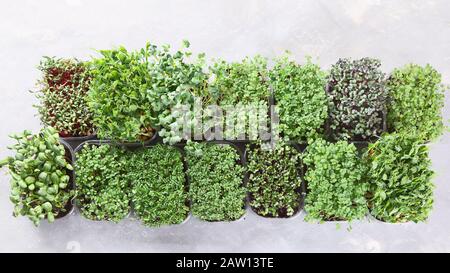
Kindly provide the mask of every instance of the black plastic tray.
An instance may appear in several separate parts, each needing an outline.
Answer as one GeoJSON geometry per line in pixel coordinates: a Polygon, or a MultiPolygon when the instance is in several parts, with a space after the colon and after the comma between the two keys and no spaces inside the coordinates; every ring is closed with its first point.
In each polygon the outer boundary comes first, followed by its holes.
{"type": "Polygon", "coordinates": [[[94,134],[89,136],[75,137],[60,137],[60,140],[64,141],[67,145],[68,145],[74,150],[81,144],[86,141],[96,139],[98,135],[94,134]]]}
{"type": "Polygon", "coordinates": [[[137,148],[147,146],[158,142],[158,136],[157,132],[155,132],[152,137],[152,138],[146,141],[142,142],[121,142],[109,139],[105,139],[102,141],[105,141],[111,144],[128,148],[137,148]]]}

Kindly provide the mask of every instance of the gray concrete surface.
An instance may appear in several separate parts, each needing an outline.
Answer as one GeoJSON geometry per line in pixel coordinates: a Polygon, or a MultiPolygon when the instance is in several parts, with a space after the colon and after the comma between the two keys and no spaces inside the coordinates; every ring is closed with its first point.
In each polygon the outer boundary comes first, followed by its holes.
{"type": "MultiPolygon", "coordinates": [[[[272,57],[288,49],[301,61],[305,54],[318,57],[322,67],[327,68],[340,57],[374,56],[380,58],[386,71],[409,62],[430,63],[442,73],[446,83],[450,83],[450,2],[445,0],[436,1],[414,0],[388,1],[376,0],[340,1],[310,0],[263,0],[123,1],[53,0],[28,1],[18,0],[0,2],[0,158],[9,155],[7,147],[11,142],[6,135],[27,128],[36,131],[40,128],[35,109],[30,106],[36,101],[28,91],[33,88],[38,72],[35,68],[42,55],[73,56],[84,59],[96,53],[91,49],[102,49],[122,44],[131,48],[140,48],[147,40],[157,43],[180,44],[182,39],[190,39],[194,52],[204,52],[208,55],[233,60],[258,53],[272,57]]],[[[84,219],[76,212],[52,225],[46,224],[37,229],[25,218],[11,217],[12,206],[8,200],[9,184],[3,169],[0,176],[0,252],[68,252],[72,251],[93,252],[162,252],[210,252],[215,251],[244,252],[361,252],[365,251],[382,252],[450,252],[450,246],[450,140],[448,133],[431,146],[431,156],[436,176],[434,180],[436,184],[434,211],[427,223],[395,225],[364,221],[353,224],[350,232],[345,225],[337,231],[335,224],[304,224],[302,215],[290,220],[269,220],[249,213],[245,219],[234,223],[206,223],[194,220],[182,226],[158,229],[149,229],[130,219],[118,224],[92,222],[84,219]]],[[[450,117],[449,97],[447,93],[444,115],[447,121],[450,117]]]]}

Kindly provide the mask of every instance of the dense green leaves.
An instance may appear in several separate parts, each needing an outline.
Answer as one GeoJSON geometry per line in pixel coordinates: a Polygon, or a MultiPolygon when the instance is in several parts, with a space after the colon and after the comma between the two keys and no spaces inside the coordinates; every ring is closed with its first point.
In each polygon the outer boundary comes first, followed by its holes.
{"type": "Polygon", "coordinates": [[[185,40],[184,48],[172,53],[169,46],[165,45],[159,48],[154,45],[148,44],[142,50],[129,52],[123,46],[116,50],[107,50],[101,51],[102,57],[93,60],[93,77],[89,99],[89,105],[94,113],[95,122],[99,129],[99,136],[121,141],[145,141],[150,139],[157,128],[164,142],[172,144],[179,142],[183,139],[183,127],[192,128],[198,123],[192,117],[193,106],[195,97],[207,97],[207,75],[203,72],[204,64],[204,55],[200,54],[195,61],[190,60],[191,52],[185,50],[190,44],[185,40]]]}
{"type": "Polygon", "coordinates": [[[87,136],[94,133],[94,128],[92,122],[92,116],[87,106],[86,97],[89,89],[90,79],[88,68],[86,64],[75,59],[59,59],[52,57],[44,57],[38,68],[42,73],[42,79],[39,80],[39,89],[36,94],[37,98],[40,100],[40,104],[35,106],[38,110],[41,121],[45,126],[50,126],[56,129],[62,137],[70,137],[87,136]]]}
{"type": "Polygon", "coordinates": [[[246,191],[243,185],[244,169],[240,164],[240,158],[238,153],[231,145],[224,144],[196,143],[192,143],[186,146],[188,168],[189,186],[189,194],[191,201],[191,210],[193,215],[201,219],[209,221],[228,221],[235,220],[243,216],[245,212],[244,208],[245,204],[246,191]]]}
{"type": "Polygon", "coordinates": [[[371,212],[375,217],[383,221],[390,222],[403,222],[412,221],[417,222],[426,220],[432,208],[433,202],[433,190],[434,186],[431,180],[434,172],[430,169],[431,162],[428,156],[428,146],[420,144],[421,140],[408,134],[392,134],[384,136],[375,143],[370,145],[367,154],[367,159],[369,167],[370,186],[371,196],[370,202],[371,212]]]}
{"type": "Polygon", "coordinates": [[[67,157],[65,149],[59,142],[58,133],[54,128],[49,127],[42,130],[39,135],[33,135],[28,131],[10,136],[18,142],[9,148],[16,152],[15,157],[10,157],[0,162],[0,166],[8,165],[11,176],[11,192],[10,199],[14,205],[14,216],[22,215],[28,217],[37,227],[42,219],[47,218],[48,222],[53,222],[55,218],[60,214],[66,212],[66,207],[74,194],[70,184],[70,178],[67,171],[74,169],[67,161],[67,157]]]}
{"type": "Polygon", "coordinates": [[[441,112],[444,102],[444,89],[441,83],[441,75],[433,68],[429,64],[423,67],[413,64],[409,64],[405,66],[394,70],[389,78],[387,86],[390,93],[390,99],[388,105],[388,127],[392,130],[398,132],[403,132],[416,135],[423,140],[433,140],[442,134],[444,127],[441,112]]]}
{"type": "Polygon", "coordinates": [[[329,112],[330,116],[330,127],[333,139],[352,140],[366,140],[380,135],[383,130],[383,112],[385,107],[387,96],[387,90],[385,86],[385,74],[379,69],[381,64],[379,60],[367,58],[363,58],[358,60],[340,59],[337,63],[333,65],[330,74],[328,93],[330,100],[329,112]]]}
{"type": "Polygon", "coordinates": [[[207,74],[203,71],[204,67],[204,54],[199,54],[196,60],[190,60],[191,53],[185,49],[190,46],[186,40],[183,48],[173,53],[170,52],[169,46],[164,46],[160,49],[154,48],[149,65],[149,71],[151,79],[151,87],[148,91],[148,96],[152,102],[152,106],[157,114],[157,125],[161,128],[159,134],[165,143],[173,144],[179,142],[185,137],[182,130],[185,125],[188,132],[198,125],[192,114],[194,101],[196,97],[208,99],[207,80],[207,74]]]}
{"type": "Polygon", "coordinates": [[[91,145],[87,144],[77,153],[76,166],[77,204],[81,211],[82,215],[89,219],[96,220],[105,220],[117,222],[124,218],[130,212],[130,198],[131,188],[129,180],[127,176],[127,155],[123,149],[108,145],[91,145]]]}
{"type": "Polygon", "coordinates": [[[177,149],[173,147],[158,144],[154,147],[141,149],[131,155],[128,165],[128,176],[132,184],[132,199],[134,211],[144,224],[150,226],[157,226],[174,224],[178,224],[182,222],[186,219],[189,209],[187,205],[188,196],[185,187],[185,180],[183,164],[181,152],[177,149]]]}
{"type": "Polygon", "coordinates": [[[307,169],[305,176],[308,192],[306,199],[305,209],[307,212],[306,220],[332,221],[333,220],[347,220],[349,221],[363,218],[368,210],[365,195],[368,189],[368,185],[365,181],[365,169],[358,156],[357,149],[353,144],[349,144],[343,141],[335,143],[327,143],[324,139],[319,139],[309,145],[303,159],[305,165],[307,169]]]}
{"type": "Polygon", "coordinates": [[[253,103],[261,101],[267,101],[269,96],[267,61],[264,57],[258,55],[253,58],[247,57],[240,62],[227,62],[223,60],[216,61],[210,68],[212,76],[212,80],[210,84],[211,91],[219,105],[234,105],[238,103],[253,103]]]}
{"type": "Polygon", "coordinates": [[[262,216],[275,217],[287,217],[291,216],[299,209],[301,193],[300,154],[292,147],[284,144],[280,144],[271,149],[259,147],[248,147],[248,163],[247,167],[249,178],[247,187],[250,194],[250,204],[255,211],[262,216]]]}
{"type": "Polygon", "coordinates": [[[318,65],[314,64],[308,59],[304,65],[299,65],[285,56],[278,59],[274,67],[271,71],[271,81],[274,93],[276,104],[278,108],[280,119],[279,129],[283,136],[289,140],[305,141],[309,138],[316,137],[319,133],[323,133],[323,126],[328,116],[328,99],[325,91],[326,79],[326,74],[322,71],[318,65]]]}
{"type": "Polygon", "coordinates": [[[109,138],[120,141],[144,141],[150,139],[154,133],[154,127],[156,122],[151,100],[148,98],[147,90],[151,88],[151,76],[148,68],[149,64],[149,58],[155,48],[148,43],[147,46],[139,51],[127,51],[123,46],[117,49],[100,51],[102,57],[92,59],[92,79],[88,99],[88,103],[94,118],[94,122],[98,129],[98,135],[102,138],[109,138]]]}
{"type": "Polygon", "coordinates": [[[250,118],[250,114],[259,119],[268,120],[268,110],[269,88],[268,79],[267,60],[261,56],[258,55],[252,58],[247,57],[239,62],[228,62],[221,60],[217,60],[210,68],[210,79],[208,93],[209,91],[210,100],[222,108],[231,120],[224,120],[225,136],[226,139],[236,139],[243,135],[249,138],[250,130],[250,126],[256,126],[254,131],[258,132],[259,128],[259,124],[251,124],[250,118]],[[228,114],[233,111],[234,115],[228,114]]]}

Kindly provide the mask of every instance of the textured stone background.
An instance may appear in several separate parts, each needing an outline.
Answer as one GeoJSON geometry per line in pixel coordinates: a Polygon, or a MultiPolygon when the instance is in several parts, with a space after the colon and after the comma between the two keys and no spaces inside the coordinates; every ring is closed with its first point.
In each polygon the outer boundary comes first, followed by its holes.
{"type": "MultiPolygon", "coordinates": [[[[450,83],[450,1],[403,0],[399,1],[366,0],[362,1],[288,0],[234,0],[212,1],[205,0],[123,1],[54,0],[28,1],[3,1],[0,5],[0,158],[8,155],[7,145],[11,144],[7,134],[28,128],[36,131],[40,128],[35,109],[30,106],[36,102],[28,90],[32,89],[39,74],[35,68],[42,55],[71,56],[86,59],[95,54],[94,49],[108,48],[122,44],[131,48],[141,48],[147,41],[180,45],[182,39],[190,39],[194,52],[204,52],[209,56],[235,60],[258,53],[271,57],[290,49],[300,62],[305,54],[317,57],[322,66],[327,69],[340,57],[356,57],[371,56],[381,58],[385,72],[409,62],[430,63],[442,73],[446,83],[450,83]]],[[[137,221],[129,219],[118,224],[89,222],[76,213],[51,225],[44,223],[38,230],[25,218],[16,219],[11,216],[12,206],[8,199],[9,183],[4,169],[0,175],[0,251],[54,251],[59,252],[76,251],[91,252],[122,251],[165,251],[169,252],[182,251],[247,251],[251,252],[330,251],[358,252],[433,251],[450,252],[450,190],[449,177],[450,139],[448,133],[431,146],[431,155],[436,173],[435,209],[427,223],[395,225],[364,221],[353,224],[350,232],[343,226],[339,231],[334,224],[304,224],[302,215],[288,220],[263,219],[249,212],[245,219],[232,223],[204,223],[194,219],[181,226],[154,230],[143,227],[137,221]]],[[[447,94],[444,118],[449,119],[449,94],[447,94]]]]}

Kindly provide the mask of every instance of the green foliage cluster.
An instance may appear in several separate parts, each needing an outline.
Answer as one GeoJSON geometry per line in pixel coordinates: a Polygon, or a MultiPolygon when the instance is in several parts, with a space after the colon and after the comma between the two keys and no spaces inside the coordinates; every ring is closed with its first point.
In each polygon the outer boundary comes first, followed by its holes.
{"type": "Polygon", "coordinates": [[[426,220],[432,208],[433,202],[433,190],[434,186],[431,180],[434,172],[430,169],[431,165],[431,161],[428,157],[428,147],[420,142],[422,141],[415,136],[407,134],[392,134],[390,135],[385,135],[375,143],[370,145],[366,156],[369,168],[370,187],[371,197],[369,201],[372,215],[383,221],[390,222],[405,222],[410,221],[417,222],[426,220]]]}
{"type": "Polygon", "coordinates": [[[312,63],[309,57],[304,65],[299,65],[293,61],[289,60],[288,56],[283,56],[277,60],[275,65],[270,73],[271,81],[274,91],[274,95],[280,118],[279,130],[287,140],[305,141],[310,138],[314,138],[323,133],[323,127],[328,116],[328,98],[325,90],[326,80],[326,73],[320,69],[318,65],[312,63]]]}
{"type": "Polygon", "coordinates": [[[181,141],[183,134],[180,132],[183,128],[183,122],[187,122],[186,126],[191,129],[198,125],[198,121],[195,120],[193,114],[193,105],[196,97],[207,100],[209,96],[207,86],[207,75],[203,70],[205,65],[204,54],[199,54],[195,60],[190,60],[192,53],[186,50],[190,45],[188,41],[184,41],[182,49],[171,54],[169,46],[163,46],[160,50],[152,45],[151,56],[149,66],[149,71],[151,79],[151,87],[148,91],[148,96],[157,115],[157,124],[160,128],[159,134],[165,143],[173,144],[181,141]]]}
{"type": "Polygon", "coordinates": [[[380,69],[381,64],[379,60],[368,58],[364,58],[357,60],[343,59],[339,59],[337,63],[332,66],[328,84],[328,93],[330,101],[329,109],[331,137],[336,140],[366,140],[380,135],[383,131],[383,114],[388,94],[385,83],[385,75],[380,69]]]}
{"type": "Polygon", "coordinates": [[[143,148],[132,154],[128,163],[128,177],[132,184],[132,200],[134,211],[144,224],[153,227],[164,225],[179,224],[185,220],[189,211],[189,206],[187,206],[188,195],[185,186],[185,179],[184,170],[181,152],[177,149],[173,147],[159,144],[150,148],[143,148]]]}
{"type": "Polygon", "coordinates": [[[235,148],[227,144],[195,143],[190,143],[186,148],[188,168],[189,186],[189,195],[191,202],[191,210],[193,215],[201,219],[208,221],[230,221],[238,219],[244,215],[245,211],[245,204],[246,190],[243,185],[244,173],[244,169],[240,164],[240,157],[235,148]]]}
{"type": "Polygon", "coordinates": [[[37,106],[41,121],[46,127],[37,136],[28,131],[10,136],[18,142],[10,147],[17,154],[0,161],[0,167],[8,166],[12,177],[10,198],[14,205],[14,215],[27,216],[37,226],[43,218],[51,222],[66,213],[75,195],[83,216],[90,219],[118,222],[128,214],[132,203],[142,223],[150,227],[182,223],[189,211],[189,199],[193,215],[207,221],[232,221],[244,216],[247,189],[250,195],[250,205],[258,214],[268,217],[290,217],[301,207],[302,163],[307,169],[304,177],[309,192],[305,202],[306,220],[332,221],[361,219],[369,209],[375,217],[386,222],[425,221],[433,206],[433,185],[427,146],[420,144],[438,138],[445,129],[441,111],[444,104],[444,89],[441,75],[433,67],[410,64],[393,70],[388,80],[380,69],[380,61],[372,58],[340,59],[332,66],[329,76],[308,58],[304,64],[298,64],[287,55],[275,59],[274,67],[269,71],[266,58],[259,55],[234,62],[215,60],[207,68],[204,54],[193,57],[187,40],[179,50],[172,50],[168,45],[158,46],[148,43],[142,49],[130,51],[123,47],[99,51],[100,56],[87,63],[72,59],[45,57],[38,67],[42,74],[36,95],[40,102],[37,106]],[[223,137],[227,139],[256,139],[268,130],[270,87],[272,85],[280,121],[279,129],[285,141],[269,149],[260,142],[247,146],[249,185],[243,185],[245,168],[241,165],[239,153],[229,144],[189,142],[193,132],[211,132],[217,135],[216,128],[225,129],[223,137]],[[99,137],[121,142],[143,142],[152,139],[157,130],[164,143],[173,144],[188,140],[185,148],[188,167],[189,187],[186,187],[182,154],[177,148],[160,144],[130,152],[116,146],[87,143],[76,155],[77,190],[72,190],[70,178],[71,165],[65,148],[59,143],[58,138],[87,136],[97,133],[99,137]],[[369,147],[362,163],[355,145],[344,142],[359,140],[371,141],[381,135],[380,139],[369,147]],[[288,141],[309,142],[306,153],[302,156],[288,141]],[[393,134],[383,134],[383,112],[387,109],[388,127],[393,134]],[[333,144],[324,140],[324,128],[328,128],[333,144]],[[202,101],[202,110],[193,106],[202,101]],[[224,110],[219,117],[214,117],[218,110],[224,110]],[[222,109],[207,108],[214,105],[222,109]]]}
{"type": "Polygon", "coordinates": [[[89,104],[94,114],[94,120],[98,128],[99,136],[121,141],[145,141],[150,139],[158,128],[164,142],[172,144],[182,140],[182,136],[179,132],[182,128],[184,120],[189,121],[187,126],[194,127],[196,123],[191,114],[195,97],[208,97],[207,74],[203,71],[204,65],[204,54],[199,54],[195,61],[190,60],[192,53],[186,50],[189,46],[189,42],[185,41],[182,49],[172,53],[169,46],[165,45],[159,48],[149,43],[142,50],[129,52],[124,47],[114,50],[101,50],[102,57],[93,59],[92,71],[93,77],[89,97],[89,104]]]}
{"type": "Polygon", "coordinates": [[[243,103],[254,103],[260,101],[267,101],[269,96],[267,61],[264,57],[258,55],[252,58],[246,57],[240,62],[227,62],[223,60],[216,60],[210,68],[211,76],[210,91],[215,101],[220,105],[235,105],[240,102],[243,103]]]}
{"type": "Polygon", "coordinates": [[[116,49],[100,51],[102,57],[94,58],[91,62],[92,79],[88,96],[88,104],[93,115],[94,122],[98,130],[98,136],[101,138],[109,138],[115,140],[126,142],[143,141],[150,139],[153,135],[156,121],[154,112],[151,101],[148,97],[147,90],[151,88],[151,78],[149,68],[149,60],[153,49],[151,45],[147,43],[147,46],[139,51],[128,51],[123,47],[116,49]]]}
{"type": "Polygon", "coordinates": [[[268,120],[268,101],[270,93],[269,88],[267,61],[264,57],[258,55],[252,58],[248,57],[239,62],[227,62],[223,60],[216,60],[209,68],[210,75],[208,93],[210,97],[210,101],[221,107],[227,111],[233,111],[234,115],[231,120],[222,119],[223,128],[225,128],[225,132],[226,139],[237,139],[241,135],[247,135],[249,138],[251,122],[249,115],[255,115],[261,119],[268,120]],[[247,108],[252,106],[250,114],[247,108]]]}
{"type": "Polygon", "coordinates": [[[435,139],[443,133],[444,127],[441,111],[444,104],[444,93],[445,89],[441,82],[441,76],[432,66],[428,65],[423,67],[415,64],[409,64],[401,68],[394,69],[387,82],[390,98],[388,105],[388,127],[396,132],[402,132],[416,135],[420,138],[426,141],[435,139]]]}
{"type": "Polygon", "coordinates": [[[76,202],[83,216],[92,220],[105,220],[117,222],[124,218],[130,212],[130,204],[131,186],[127,174],[128,161],[126,152],[121,148],[109,145],[96,145],[86,144],[76,155],[75,169],[76,175],[77,197],[76,202]]]}
{"type": "Polygon", "coordinates": [[[347,220],[349,221],[363,218],[366,214],[368,210],[367,202],[365,196],[368,190],[368,185],[365,180],[365,166],[362,164],[355,146],[344,141],[339,141],[336,143],[328,143],[322,139],[318,139],[308,146],[303,161],[307,169],[305,176],[308,191],[306,199],[305,209],[307,213],[306,220],[332,221],[335,220],[347,220]]]}
{"type": "Polygon", "coordinates": [[[49,222],[53,222],[55,218],[61,214],[66,212],[67,207],[74,195],[74,191],[71,189],[69,171],[73,170],[72,166],[69,164],[65,149],[59,142],[58,132],[53,128],[49,127],[42,130],[39,135],[33,135],[30,131],[25,131],[20,134],[14,134],[10,136],[18,142],[9,148],[15,151],[15,156],[6,158],[0,162],[0,167],[7,165],[12,178],[11,183],[11,194],[10,199],[14,205],[14,210],[13,215],[17,217],[18,215],[27,216],[37,227],[41,220],[46,218],[49,222]]]}
{"type": "Polygon", "coordinates": [[[39,80],[39,89],[35,95],[41,103],[35,106],[38,110],[41,121],[45,126],[50,126],[56,129],[62,137],[75,137],[92,135],[95,132],[92,120],[92,114],[88,109],[86,99],[90,83],[90,78],[88,66],[86,64],[75,59],[60,59],[53,57],[44,57],[38,68],[42,73],[42,79],[39,80]]]}
{"type": "Polygon", "coordinates": [[[300,171],[301,165],[301,161],[300,154],[291,146],[284,144],[280,144],[271,149],[262,146],[252,147],[248,146],[247,153],[247,168],[249,177],[247,186],[250,194],[250,205],[257,213],[263,216],[274,217],[287,217],[291,216],[299,209],[301,194],[301,175],[300,171]]]}

